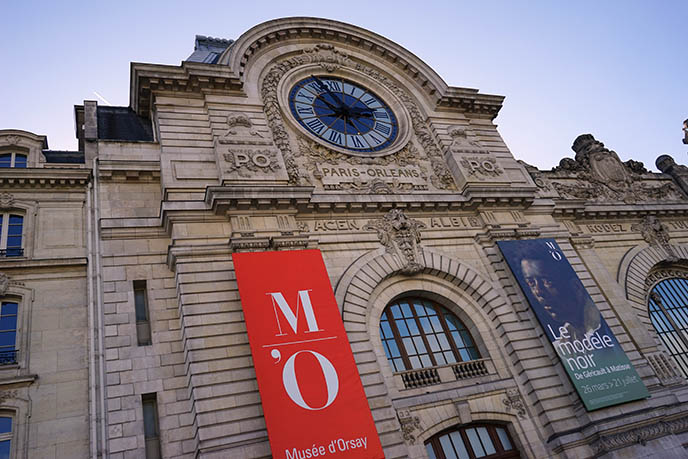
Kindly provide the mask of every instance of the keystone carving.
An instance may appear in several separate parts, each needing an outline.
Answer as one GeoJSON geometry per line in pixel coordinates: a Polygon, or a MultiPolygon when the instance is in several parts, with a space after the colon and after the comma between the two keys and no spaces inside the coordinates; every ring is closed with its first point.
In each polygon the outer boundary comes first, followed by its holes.
{"type": "Polygon", "coordinates": [[[524,403],[518,389],[513,388],[511,389],[507,389],[506,393],[506,397],[502,401],[506,407],[507,411],[514,411],[519,418],[524,419],[526,418],[526,411],[524,403]]]}
{"type": "Polygon", "coordinates": [[[7,143],[10,145],[19,145],[20,141],[20,137],[19,137],[15,135],[10,135],[5,138],[7,143]]]}
{"type": "Polygon", "coordinates": [[[639,201],[674,199],[680,199],[679,191],[673,183],[669,183],[653,186],[643,182],[643,175],[648,173],[641,162],[635,161],[622,162],[616,153],[606,148],[603,143],[597,140],[591,134],[585,134],[578,137],[571,148],[576,152],[575,159],[565,158],[547,175],[553,182],[554,187],[563,198],[584,199],[590,201],[620,201],[628,203],[635,203],[639,201]]]}
{"type": "Polygon", "coordinates": [[[656,216],[646,216],[641,222],[631,226],[631,230],[640,232],[643,238],[651,247],[662,248],[666,253],[668,257],[667,261],[674,262],[678,260],[678,259],[669,241],[670,237],[666,228],[656,216]]]}
{"type": "Polygon", "coordinates": [[[468,138],[466,130],[462,128],[455,128],[450,131],[449,134],[452,138],[452,142],[448,150],[453,153],[487,153],[478,140],[475,141],[468,138]]]}
{"type": "Polygon", "coordinates": [[[305,56],[310,60],[310,63],[317,63],[325,70],[330,73],[336,70],[342,66],[347,66],[351,65],[351,61],[348,56],[348,55],[336,49],[333,45],[327,44],[319,44],[311,48],[305,49],[304,52],[305,56]]]}
{"type": "Polygon", "coordinates": [[[468,174],[482,180],[493,177],[497,177],[503,173],[502,169],[498,166],[495,158],[475,156],[463,158],[460,161],[461,166],[467,170],[468,174]]]}
{"type": "Polygon", "coordinates": [[[415,444],[416,438],[414,434],[415,430],[420,430],[421,426],[419,417],[415,416],[412,416],[409,410],[398,410],[397,415],[398,419],[401,426],[403,437],[407,442],[411,444],[415,444]]]}
{"type": "Polygon", "coordinates": [[[419,272],[423,269],[423,265],[419,263],[421,234],[420,230],[426,227],[424,223],[407,217],[401,209],[392,209],[381,219],[370,221],[363,229],[376,231],[381,242],[386,248],[388,253],[396,255],[402,264],[402,268],[401,272],[405,274],[414,274],[419,272]]]}
{"type": "Polygon", "coordinates": [[[15,202],[14,196],[9,193],[5,192],[1,194],[0,195],[0,209],[9,209],[13,207],[15,202]]]}
{"type": "Polygon", "coordinates": [[[661,421],[609,435],[601,436],[591,445],[598,455],[617,449],[637,444],[644,445],[650,440],[662,437],[671,434],[676,434],[688,430],[688,417],[684,417],[668,421],[661,421]]]}

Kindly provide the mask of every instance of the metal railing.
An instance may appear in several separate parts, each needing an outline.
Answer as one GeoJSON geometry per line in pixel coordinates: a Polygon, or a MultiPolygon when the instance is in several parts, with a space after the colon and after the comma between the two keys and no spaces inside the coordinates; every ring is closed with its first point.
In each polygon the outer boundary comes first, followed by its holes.
{"type": "Polygon", "coordinates": [[[18,350],[13,349],[11,350],[0,350],[0,365],[11,365],[17,363],[17,358],[18,350]]]}
{"type": "Polygon", "coordinates": [[[0,257],[20,257],[24,255],[24,249],[22,248],[8,248],[6,249],[0,249],[0,257]]]}

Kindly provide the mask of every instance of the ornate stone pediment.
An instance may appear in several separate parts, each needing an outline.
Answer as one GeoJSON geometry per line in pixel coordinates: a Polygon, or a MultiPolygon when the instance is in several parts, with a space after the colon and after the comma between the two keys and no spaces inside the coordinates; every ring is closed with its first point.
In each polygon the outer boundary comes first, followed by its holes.
{"type": "Polygon", "coordinates": [[[585,134],[578,137],[571,148],[576,152],[575,159],[565,158],[551,172],[543,174],[551,183],[561,197],[571,199],[582,199],[593,202],[610,201],[633,203],[640,201],[673,200],[681,199],[681,194],[674,184],[666,180],[660,180],[649,173],[641,162],[630,160],[623,163],[614,151],[608,149],[590,134],[585,134]]]}

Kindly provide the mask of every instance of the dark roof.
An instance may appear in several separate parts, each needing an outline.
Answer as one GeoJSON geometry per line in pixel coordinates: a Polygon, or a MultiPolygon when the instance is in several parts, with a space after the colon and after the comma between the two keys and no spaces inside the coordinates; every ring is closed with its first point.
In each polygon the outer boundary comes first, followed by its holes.
{"type": "Polygon", "coordinates": [[[46,159],[46,163],[59,163],[80,164],[85,164],[84,152],[76,151],[47,150],[43,150],[42,152],[46,159]]]}
{"type": "Polygon", "coordinates": [[[154,140],[150,121],[137,115],[130,107],[98,106],[97,109],[98,134],[98,139],[103,140],[142,141],[152,141],[154,140]]]}
{"type": "Polygon", "coordinates": [[[187,59],[188,62],[193,62],[215,64],[218,60],[220,56],[235,40],[223,39],[203,36],[201,35],[196,35],[194,51],[187,59]]]}

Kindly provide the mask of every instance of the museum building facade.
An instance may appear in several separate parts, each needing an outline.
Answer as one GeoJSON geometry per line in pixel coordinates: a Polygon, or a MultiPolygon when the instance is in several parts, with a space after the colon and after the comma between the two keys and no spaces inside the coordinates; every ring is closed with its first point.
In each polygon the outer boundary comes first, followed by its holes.
{"type": "MultiPolygon", "coordinates": [[[[197,36],[194,53],[178,66],[132,63],[130,107],[106,107],[89,100],[75,108],[79,152],[50,151],[45,137],[18,130],[0,130],[0,433],[0,450],[12,457],[188,457],[221,458],[306,457],[302,450],[273,451],[244,314],[233,254],[316,250],[320,252],[385,458],[518,457],[604,458],[685,457],[688,451],[688,168],[662,155],[653,174],[637,161],[624,161],[588,133],[572,142],[575,155],[546,172],[514,158],[493,123],[504,98],[446,84],[430,67],[404,48],[373,32],[332,20],[290,17],[256,25],[234,41],[197,36]],[[566,279],[551,279],[527,248],[539,243],[572,271],[566,279]],[[597,353],[614,347],[613,361],[601,368],[597,353]],[[512,265],[505,242],[515,243],[522,257],[512,265]],[[639,385],[635,394],[622,395],[631,384],[639,385]],[[569,287],[577,301],[562,298],[569,287]]],[[[265,327],[278,320],[306,320],[292,304],[265,314],[265,327]]],[[[308,272],[308,267],[293,265],[283,269],[308,272]]]]}

